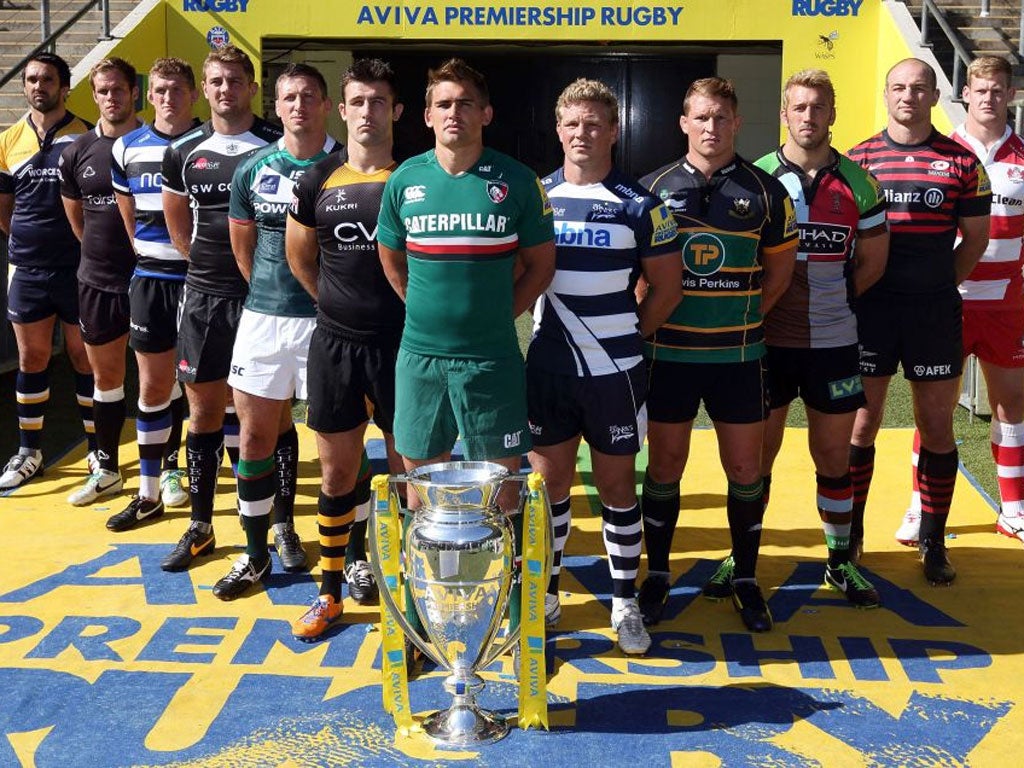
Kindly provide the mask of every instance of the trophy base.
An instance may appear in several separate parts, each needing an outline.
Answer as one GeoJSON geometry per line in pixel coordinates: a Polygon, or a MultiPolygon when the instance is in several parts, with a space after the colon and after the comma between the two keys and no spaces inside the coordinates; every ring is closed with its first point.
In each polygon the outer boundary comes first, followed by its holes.
{"type": "Polygon", "coordinates": [[[473,707],[455,705],[448,709],[440,711],[426,717],[422,724],[423,730],[434,742],[447,747],[472,747],[497,741],[508,735],[509,727],[505,718],[491,712],[473,707]]]}

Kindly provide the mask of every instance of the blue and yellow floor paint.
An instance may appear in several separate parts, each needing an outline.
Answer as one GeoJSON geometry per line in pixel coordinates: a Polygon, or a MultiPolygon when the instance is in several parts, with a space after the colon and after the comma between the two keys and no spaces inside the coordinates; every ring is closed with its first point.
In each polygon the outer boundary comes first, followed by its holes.
{"type": "MultiPolygon", "coordinates": [[[[911,430],[886,430],[879,439],[862,568],[882,593],[884,608],[860,612],[821,585],[824,551],[804,430],[790,429],[776,468],[758,572],[777,625],[764,636],[747,633],[731,605],[700,599],[699,587],[728,550],[724,491],[713,432],[695,432],[672,563],[676,583],[649,655],[628,660],[617,651],[609,625],[610,587],[587,462],[581,457],[573,501],[574,521],[562,578],[563,619],[549,641],[551,732],[523,731],[477,751],[441,752],[421,737],[395,742],[393,724],[381,709],[377,609],[347,603],[344,621],[316,645],[293,641],[288,627],[317,593],[315,504],[319,473],[312,434],[300,425],[301,461],[296,525],[314,565],[312,574],[284,574],[278,562],[264,589],[229,604],[215,599],[210,590],[241,550],[244,538],[234,512],[234,484],[227,468],[222,469],[215,524],[219,548],[184,574],[163,573],[158,564],[187,526],[188,510],[170,510],[161,519],[120,535],[105,531],[104,520],[128,502],[128,494],[79,509],[64,500],[84,475],[84,448],[79,447],[29,485],[0,499],[4,543],[0,592],[0,766],[461,766],[554,765],[712,767],[722,766],[1008,766],[1024,751],[1024,619],[1024,547],[994,533],[994,509],[964,474],[958,480],[948,544],[959,577],[949,589],[928,586],[915,554],[891,538],[908,500],[911,430]]],[[[488,668],[482,705],[514,715],[517,691],[508,656],[488,668]]],[[[423,714],[445,704],[441,673],[428,667],[411,685],[412,708],[423,714]]],[[[368,439],[378,469],[384,468],[379,433],[368,439]]],[[[137,462],[127,463],[127,489],[137,485],[137,462]]],[[[128,428],[121,456],[133,457],[128,428]]]]}

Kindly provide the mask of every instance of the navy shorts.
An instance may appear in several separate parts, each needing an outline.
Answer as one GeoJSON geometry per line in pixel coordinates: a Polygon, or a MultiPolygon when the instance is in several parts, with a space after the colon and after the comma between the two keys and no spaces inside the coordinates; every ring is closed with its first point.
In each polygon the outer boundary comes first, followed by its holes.
{"type": "Polygon", "coordinates": [[[56,315],[63,323],[79,325],[79,308],[78,283],[75,268],[44,270],[10,265],[7,300],[7,317],[10,322],[22,324],[37,322],[56,315]]]}
{"type": "Polygon", "coordinates": [[[129,294],[131,319],[129,337],[129,344],[133,350],[144,353],[161,353],[175,348],[177,341],[177,326],[179,305],[185,282],[180,280],[135,276],[130,283],[129,294]]]}
{"type": "Polygon", "coordinates": [[[128,334],[130,314],[128,294],[101,290],[85,284],[79,284],[80,325],[83,341],[92,346],[101,346],[128,334]]]}
{"type": "Polygon", "coordinates": [[[234,344],[244,299],[216,296],[185,286],[180,307],[178,330],[177,360],[176,364],[178,380],[184,383],[202,383],[226,380],[230,372],[234,344]]]}
{"type": "Polygon", "coordinates": [[[858,361],[859,355],[857,345],[831,348],[790,348],[769,345],[767,361],[771,409],[789,405],[796,397],[801,397],[806,405],[819,412],[829,414],[851,413],[866,404],[858,361]]]}
{"type": "Polygon", "coordinates": [[[718,363],[695,363],[658,360],[650,362],[649,373],[648,416],[651,421],[665,423],[684,423],[694,420],[702,400],[709,417],[715,422],[743,424],[765,421],[768,413],[768,384],[766,368],[763,359],[753,361],[718,363]]]}

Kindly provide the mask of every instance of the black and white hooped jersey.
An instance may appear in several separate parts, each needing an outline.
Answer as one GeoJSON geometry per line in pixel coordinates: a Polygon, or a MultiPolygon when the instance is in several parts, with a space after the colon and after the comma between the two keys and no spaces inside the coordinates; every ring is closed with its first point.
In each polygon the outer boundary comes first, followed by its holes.
{"type": "Polygon", "coordinates": [[[634,290],[645,258],[680,253],[675,221],[663,202],[615,168],[600,184],[577,185],[566,182],[562,168],[541,181],[554,209],[557,269],[553,281],[535,307],[534,335],[528,353],[528,364],[549,372],[581,376],[594,376],[629,370],[643,361],[643,352],[634,290]]]}
{"type": "Polygon", "coordinates": [[[249,130],[242,134],[228,135],[215,133],[210,121],[174,140],[165,154],[163,164],[163,190],[189,198],[193,213],[193,230],[186,284],[209,294],[231,298],[241,298],[247,294],[247,284],[237,267],[230,244],[228,220],[228,211],[233,173],[241,162],[258,149],[277,140],[282,134],[280,129],[257,117],[249,130]]]}
{"type": "MultiPolygon", "coordinates": [[[[138,258],[135,274],[141,276],[183,279],[187,269],[187,261],[173,246],[166,226],[162,202],[162,164],[166,149],[175,137],[161,132],[151,125],[145,125],[119,138],[115,143],[113,149],[112,180],[115,192],[133,197],[135,213],[134,245],[138,258]]],[[[201,124],[196,120],[191,129],[201,124]]]]}

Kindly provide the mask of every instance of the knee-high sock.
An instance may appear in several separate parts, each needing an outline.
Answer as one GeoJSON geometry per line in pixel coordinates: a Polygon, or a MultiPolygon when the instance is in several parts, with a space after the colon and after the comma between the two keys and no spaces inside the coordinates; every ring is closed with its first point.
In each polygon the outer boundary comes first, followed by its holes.
{"type": "Polygon", "coordinates": [[[951,452],[938,454],[921,447],[918,471],[919,483],[921,488],[922,510],[920,541],[929,538],[942,538],[945,534],[945,529],[953,495],[958,467],[958,452],[955,448],[951,452]]]}
{"type": "Polygon", "coordinates": [[[225,409],[223,425],[223,445],[228,455],[234,475],[238,476],[240,429],[240,424],[234,406],[228,405],[225,409]]]}
{"type": "Polygon", "coordinates": [[[162,470],[173,470],[178,469],[186,400],[179,383],[175,382],[172,391],[169,410],[171,418],[171,425],[167,440],[165,444],[162,459],[162,470]]]}
{"type": "Polygon", "coordinates": [[[1024,516],[1024,424],[1013,424],[1005,423],[993,418],[991,424],[991,448],[996,467],[1002,514],[1009,517],[1024,516]]]}
{"type": "Polygon", "coordinates": [[[602,531],[605,547],[609,560],[609,568],[612,580],[614,597],[623,598],[635,598],[635,582],[640,561],[642,541],[642,529],[640,507],[638,503],[631,507],[623,509],[602,505],[602,531]]]}
{"type": "Polygon", "coordinates": [[[339,496],[329,496],[321,492],[318,499],[318,528],[321,554],[320,561],[323,577],[320,590],[321,595],[331,594],[337,602],[341,600],[341,587],[346,559],[345,554],[349,541],[355,514],[355,491],[339,496]]]}
{"type": "Polygon", "coordinates": [[[293,425],[289,430],[279,435],[273,457],[276,476],[276,493],[273,500],[273,524],[293,522],[299,455],[299,443],[296,429],[293,425]]]}
{"type": "Polygon", "coordinates": [[[571,511],[570,504],[571,496],[551,504],[553,536],[552,549],[552,564],[551,573],[547,590],[548,594],[558,594],[559,580],[562,558],[571,527],[571,511]]]}
{"type": "Polygon", "coordinates": [[[763,482],[759,477],[754,483],[746,485],[728,482],[727,514],[732,544],[732,551],[735,563],[734,579],[756,579],[756,566],[759,550],[764,512],[763,491],[763,482]]]}
{"type": "Polygon", "coordinates": [[[840,477],[830,477],[817,473],[817,507],[822,524],[828,551],[828,564],[834,568],[849,561],[850,540],[853,500],[853,490],[849,472],[840,477]]]}
{"type": "Polygon", "coordinates": [[[138,448],[140,464],[139,497],[154,500],[159,498],[160,494],[159,484],[162,459],[171,430],[172,419],[170,401],[154,405],[147,405],[139,398],[136,423],[138,448]]]}
{"type": "Polygon", "coordinates": [[[94,378],[92,373],[79,373],[74,373],[76,396],[80,418],[82,419],[84,431],[87,439],[88,449],[91,453],[97,449],[93,413],[94,378]]]}
{"type": "Polygon", "coordinates": [[[19,434],[20,448],[27,450],[39,450],[41,443],[41,431],[43,427],[45,409],[50,395],[48,370],[32,373],[19,370],[16,376],[16,407],[19,424],[19,434]]]}
{"type": "Polygon", "coordinates": [[[355,515],[345,555],[345,562],[368,561],[366,549],[367,522],[369,515],[369,503],[371,492],[371,473],[357,480],[354,493],[355,515]]]}
{"type": "Polygon", "coordinates": [[[268,556],[267,537],[270,526],[270,514],[273,506],[276,483],[273,455],[253,460],[240,460],[238,467],[237,484],[241,515],[247,538],[246,552],[252,560],[263,563],[268,556]]]}
{"type": "Polygon", "coordinates": [[[223,441],[223,432],[218,430],[210,433],[188,433],[186,437],[186,459],[189,477],[189,485],[191,508],[191,520],[212,524],[213,507],[221,456],[220,452],[223,441]]]}
{"type": "Polygon", "coordinates": [[[864,537],[864,521],[866,504],[874,469],[875,445],[863,447],[850,444],[849,461],[850,473],[853,490],[853,501],[850,536],[851,541],[862,541],[864,537]]]}
{"type": "Polygon", "coordinates": [[[657,483],[645,472],[642,491],[643,535],[648,561],[648,570],[652,572],[669,573],[669,559],[673,541],[674,531],[679,518],[680,494],[679,483],[657,483]]]}
{"type": "Polygon", "coordinates": [[[93,418],[95,422],[98,464],[102,469],[114,472],[119,472],[119,448],[120,438],[126,415],[126,405],[123,386],[110,390],[102,391],[96,388],[93,393],[93,418]]]}

